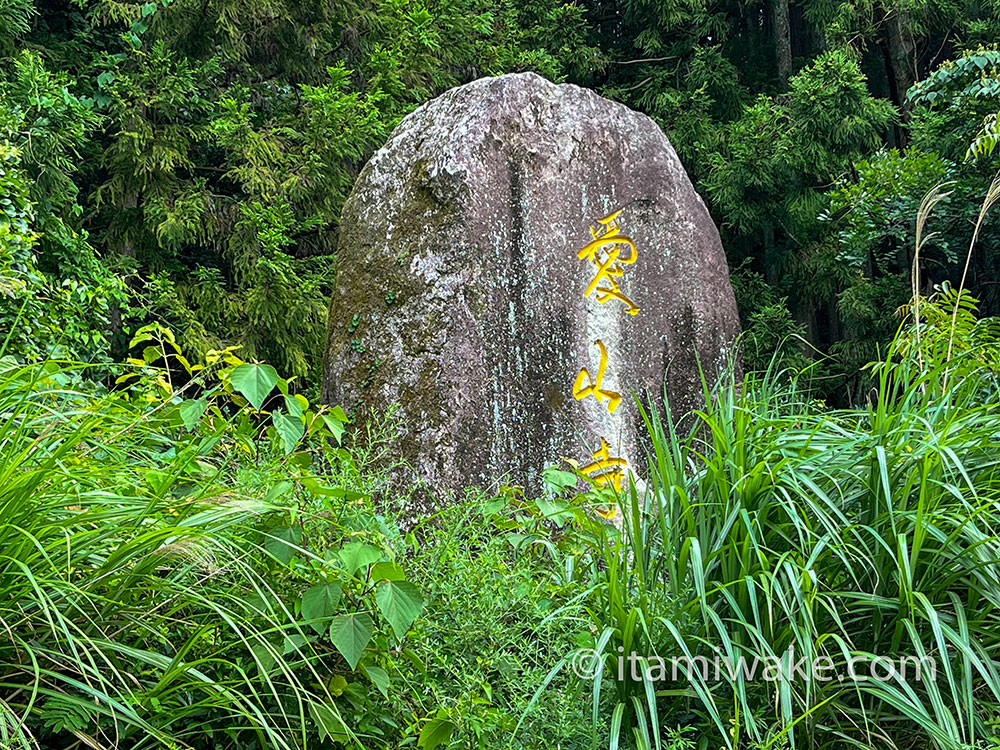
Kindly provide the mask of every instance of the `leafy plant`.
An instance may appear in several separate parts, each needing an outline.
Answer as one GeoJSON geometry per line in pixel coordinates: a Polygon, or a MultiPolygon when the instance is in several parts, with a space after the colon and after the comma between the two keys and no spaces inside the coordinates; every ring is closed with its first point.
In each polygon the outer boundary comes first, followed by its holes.
{"type": "Polygon", "coordinates": [[[26,366],[0,359],[0,618],[8,635],[0,646],[0,727],[13,746],[53,746],[72,736],[119,747],[178,746],[297,747],[310,735],[356,743],[351,706],[337,703],[355,671],[383,694],[391,688],[384,670],[364,656],[403,639],[422,609],[422,595],[381,549],[358,541],[345,541],[330,513],[363,497],[336,482],[337,446],[347,418],[341,410],[316,410],[270,367],[241,361],[232,351],[215,353],[206,364],[189,364],[169,330],[151,324],[138,332],[131,345],[141,352],[116,392],[104,393],[79,378],[80,365],[47,362],[26,366]],[[233,487],[233,461],[246,465],[233,487]],[[181,397],[197,385],[196,398],[181,397]],[[375,612],[386,625],[375,628],[375,612]]]}

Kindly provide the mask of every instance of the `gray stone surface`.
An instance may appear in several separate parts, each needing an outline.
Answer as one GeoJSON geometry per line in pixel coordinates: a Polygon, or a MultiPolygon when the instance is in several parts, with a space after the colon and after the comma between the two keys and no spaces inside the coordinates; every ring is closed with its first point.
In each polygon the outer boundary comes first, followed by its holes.
{"type": "Polygon", "coordinates": [[[343,211],[325,365],[324,399],[351,411],[360,424],[398,402],[403,428],[395,446],[411,467],[408,479],[423,479],[436,489],[493,484],[500,480],[536,487],[542,469],[568,456],[586,464],[605,437],[614,455],[641,466],[644,453],[642,424],[629,392],[667,394],[676,409],[690,409],[702,398],[696,356],[710,375],[726,357],[738,330],[737,312],[718,232],[662,130],[649,118],[574,85],[555,85],[532,73],[481,79],[447,92],[408,115],[364,168],[343,211]],[[596,376],[600,339],[608,357],[602,387],[624,397],[612,415],[607,400],[573,397],[574,382],[583,366],[596,376]],[[583,296],[602,262],[617,247],[620,260],[608,268],[623,272],[599,282],[606,289],[613,280],[640,311],[629,315],[625,301],[583,296]],[[609,229],[599,222],[619,209],[617,238],[630,237],[636,247],[596,243],[593,261],[577,253],[609,229]]]}

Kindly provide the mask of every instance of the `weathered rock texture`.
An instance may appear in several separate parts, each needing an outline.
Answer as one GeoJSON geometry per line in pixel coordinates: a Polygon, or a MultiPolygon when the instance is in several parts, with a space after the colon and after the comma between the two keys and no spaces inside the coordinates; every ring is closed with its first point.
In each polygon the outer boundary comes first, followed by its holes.
{"type": "Polygon", "coordinates": [[[613,454],[630,458],[641,476],[643,427],[629,392],[668,395],[674,408],[692,407],[702,398],[697,360],[710,376],[729,352],[739,324],[719,234],[665,135],[651,119],[578,86],[553,84],[531,73],[478,80],[447,92],[408,115],[363,170],[343,212],[325,366],[324,399],[352,411],[360,423],[398,402],[403,425],[397,446],[415,474],[439,489],[506,481],[536,486],[541,470],[567,456],[586,462],[605,436],[613,454]],[[603,218],[619,209],[620,234],[635,240],[636,258],[615,281],[640,310],[634,317],[617,298],[602,304],[583,293],[597,272],[596,264],[577,257],[603,218]],[[609,361],[601,388],[621,393],[624,399],[614,415],[593,397],[573,398],[574,379],[582,366],[597,374],[599,339],[605,344],[609,361]]]}

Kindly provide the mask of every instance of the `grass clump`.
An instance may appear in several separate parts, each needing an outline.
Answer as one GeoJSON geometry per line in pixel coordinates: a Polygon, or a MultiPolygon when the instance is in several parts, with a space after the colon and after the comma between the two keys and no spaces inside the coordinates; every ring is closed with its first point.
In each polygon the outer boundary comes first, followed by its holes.
{"type": "Polygon", "coordinates": [[[945,288],[937,299],[922,301],[920,328],[903,327],[886,359],[871,368],[873,386],[864,407],[831,410],[810,399],[807,391],[769,375],[725,380],[706,400],[691,429],[680,430],[668,412],[644,411],[653,447],[645,492],[634,487],[618,499],[622,529],[599,522],[583,509],[586,496],[569,500],[577,538],[584,540],[593,591],[587,606],[593,634],[590,645],[604,656],[607,669],[593,682],[592,701],[612,691],[610,746],[665,747],[667,728],[695,722],[710,746],[823,748],[926,747],[966,750],[992,741],[1000,709],[1000,567],[1000,343],[995,322],[976,320],[974,300],[945,288]],[[673,681],[654,669],[653,657],[702,659],[710,666],[673,681]],[[639,680],[617,674],[615,658],[623,650],[651,659],[639,680]],[[775,665],[770,680],[725,668],[742,662],[775,665]],[[797,673],[785,657],[790,653],[810,667],[797,673]],[[844,672],[852,658],[862,679],[844,672]],[[817,676],[813,663],[831,665],[817,676]],[[716,676],[713,665],[719,657],[724,667],[716,676]]]}

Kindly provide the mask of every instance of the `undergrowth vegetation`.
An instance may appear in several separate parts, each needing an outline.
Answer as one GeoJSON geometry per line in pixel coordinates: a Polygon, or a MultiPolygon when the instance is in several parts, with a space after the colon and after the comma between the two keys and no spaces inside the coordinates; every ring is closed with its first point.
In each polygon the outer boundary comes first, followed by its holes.
{"type": "Polygon", "coordinates": [[[998,671],[1000,583],[1000,326],[996,320],[977,320],[974,299],[945,288],[935,300],[923,300],[920,326],[905,325],[884,360],[871,366],[872,385],[864,408],[830,410],[811,398],[807,389],[772,372],[736,379],[731,375],[707,399],[691,427],[681,430],[671,416],[644,411],[653,445],[645,491],[634,488],[619,500],[621,531],[590,517],[587,496],[566,497],[557,512],[570,512],[586,543],[580,552],[578,534],[565,546],[586,566],[593,588],[585,609],[591,625],[588,647],[602,664],[591,687],[594,705],[612,712],[610,747],[665,747],[669,729],[696,724],[698,747],[848,748],[923,747],[956,750],[994,746],[1000,710],[1000,675],[998,671]],[[618,655],[633,653],[645,660],[621,670],[618,655]]]}
{"type": "Polygon", "coordinates": [[[83,377],[85,365],[52,361],[26,365],[8,357],[0,360],[0,645],[0,748],[231,748],[501,746],[517,728],[529,747],[549,734],[590,736],[577,705],[562,695],[543,702],[536,719],[518,727],[522,709],[552,663],[566,650],[548,645],[571,641],[553,625],[541,641],[534,629],[566,592],[550,585],[543,557],[519,552],[499,530],[511,499],[472,499],[405,533],[392,516],[378,513],[363,492],[379,478],[361,476],[372,456],[339,448],[347,417],[340,409],[316,409],[270,366],[244,362],[231,350],[212,352],[203,364],[188,363],[168,330],[152,324],[133,338],[130,369],[109,392],[83,377]]]}
{"type": "Polygon", "coordinates": [[[832,409],[812,397],[808,370],[793,376],[774,370],[706,385],[704,408],[686,419],[641,404],[652,441],[645,481],[616,497],[580,486],[574,471],[550,469],[542,498],[507,487],[494,497],[474,492],[411,528],[401,520],[376,470],[394,430],[340,446],[349,425],[341,409],[316,408],[271,367],[242,361],[234,350],[213,352],[199,365],[186,360],[169,331],[153,324],[135,335],[127,371],[106,391],[73,362],[1,360],[0,379],[0,746],[7,748],[272,748],[313,747],[590,748],[994,748],[1000,719],[1000,402],[1000,323],[977,315],[975,299],[946,286],[911,307],[890,351],[867,370],[871,387],[863,407],[832,409]],[[580,673],[581,648],[596,669],[580,673]]]}
{"type": "Polygon", "coordinates": [[[478,0],[73,0],[0,0],[0,750],[334,750],[503,750],[1000,750],[1000,318],[1000,230],[987,213],[1000,196],[1000,4],[969,2],[478,0]],[[620,496],[593,487],[571,464],[550,468],[537,495],[518,487],[470,488],[466,497],[421,497],[437,514],[415,520],[389,470],[403,425],[392,412],[357,431],[341,408],[316,404],[343,205],[363,165],[406,115],[449,88],[489,75],[526,71],[586,87],[649,116],[667,135],[719,227],[743,324],[742,366],[705,385],[702,409],[681,415],[655,397],[636,401],[649,432],[647,463],[620,496]]]}

